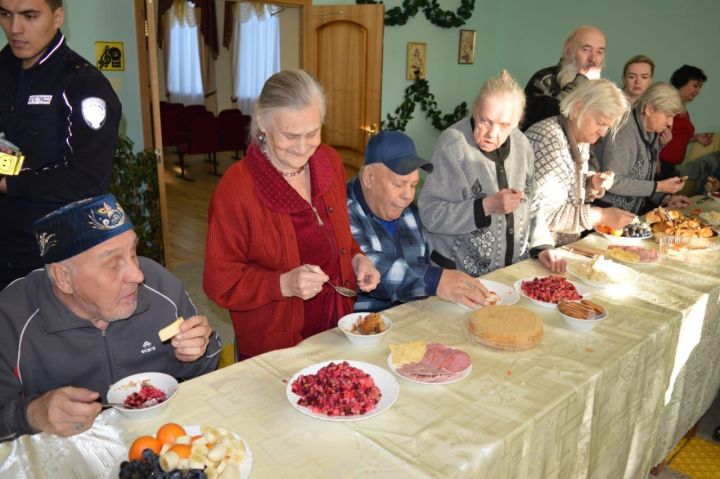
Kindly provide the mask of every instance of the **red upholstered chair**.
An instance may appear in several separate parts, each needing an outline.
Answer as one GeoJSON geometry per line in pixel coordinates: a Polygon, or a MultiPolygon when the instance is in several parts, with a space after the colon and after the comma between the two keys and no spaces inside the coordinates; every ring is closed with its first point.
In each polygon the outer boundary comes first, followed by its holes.
{"type": "Polygon", "coordinates": [[[185,175],[186,166],[184,160],[185,155],[198,154],[203,154],[208,155],[209,162],[213,164],[213,175],[221,176],[217,170],[218,164],[216,158],[216,154],[219,149],[219,132],[218,119],[211,114],[199,116],[193,119],[191,123],[187,142],[180,143],[178,147],[179,163],[181,168],[181,172],[178,177],[189,181],[193,180],[185,175]]]}
{"type": "Polygon", "coordinates": [[[249,115],[243,115],[238,109],[222,110],[218,116],[220,129],[220,151],[235,151],[235,156],[233,159],[237,160],[241,158],[239,154],[240,150],[244,153],[249,143],[249,139],[251,118],[249,115]]]}
{"type": "Polygon", "coordinates": [[[183,119],[183,115],[182,110],[161,110],[161,128],[162,142],[164,147],[177,147],[179,138],[179,133],[183,119]]]}

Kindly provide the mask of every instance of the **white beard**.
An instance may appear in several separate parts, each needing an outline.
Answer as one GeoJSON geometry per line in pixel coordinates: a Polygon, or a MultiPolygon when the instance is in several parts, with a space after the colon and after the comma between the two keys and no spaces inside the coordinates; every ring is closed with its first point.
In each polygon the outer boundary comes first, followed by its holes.
{"type": "Polygon", "coordinates": [[[574,60],[571,60],[570,62],[562,64],[560,69],[557,75],[557,79],[559,83],[561,89],[573,81],[579,72],[574,60]]]}

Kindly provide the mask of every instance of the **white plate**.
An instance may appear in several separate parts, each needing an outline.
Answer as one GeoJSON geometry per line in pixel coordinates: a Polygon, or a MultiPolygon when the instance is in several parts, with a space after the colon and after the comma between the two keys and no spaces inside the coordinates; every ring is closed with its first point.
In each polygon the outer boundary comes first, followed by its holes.
{"type": "Polygon", "coordinates": [[[286,389],[286,395],[288,400],[296,409],[304,414],[315,418],[329,421],[340,422],[363,420],[380,414],[384,412],[392,406],[399,396],[399,386],[395,378],[386,370],[375,365],[366,362],[338,359],[314,364],[305,368],[298,372],[288,381],[286,389]],[[298,401],[302,398],[292,391],[292,385],[300,375],[306,375],[315,374],[318,370],[332,362],[339,363],[347,361],[350,366],[357,368],[361,370],[372,377],[381,394],[380,400],[374,409],[362,415],[346,416],[328,416],[324,414],[315,413],[306,407],[298,405],[298,401]]]}
{"type": "Polygon", "coordinates": [[[471,373],[472,369],[472,363],[464,370],[463,370],[461,375],[457,378],[440,382],[427,382],[407,377],[397,371],[397,367],[393,364],[392,359],[392,353],[390,353],[388,357],[388,365],[392,372],[406,380],[419,384],[432,385],[441,385],[454,383],[460,381],[464,379],[471,373]]]}
{"type": "Polygon", "coordinates": [[[653,240],[653,236],[651,233],[649,236],[641,238],[637,238],[621,236],[615,236],[597,231],[595,230],[596,233],[606,238],[610,242],[616,244],[632,246],[635,245],[641,245],[644,240],[653,240]]]}
{"type": "MultiPolygon", "coordinates": [[[[252,451],[245,440],[235,432],[231,432],[234,436],[242,441],[245,447],[247,458],[240,468],[240,479],[247,479],[250,475],[252,469],[253,459],[252,451]]],[[[119,477],[120,467],[120,463],[127,460],[128,451],[132,443],[131,440],[128,444],[123,456],[117,459],[116,463],[108,476],[109,479],[115,479],[119,477]]],[[[183,426],[188,436],[201,435],[201,427],[198,425],[186,425],[188,426],[183,426]]],[[[154,432],[148,432],[148,434],[154,436],[154,432]]]]}
{"type": "Polygon", "coordinates": [[[710,214],[716,212],[701,212],[698,216],[707,223],[711,226],[714,227],[720,226],[720,220],[717,220],[718,217],[717,213],[714,215],[710,214]],[[713,221],[713,216],[717,219],[713,221]]]}
{"type": "MultiPolygon", "coordinates": [[[[720,202],[720,196],[716,196],[713,194],[708,194],[707,197],[715,201],[720,202]]],[[[715,193],[718,194],[720,195],[720,193],[715,193]]]]}
{"type": "MultiPolygon", "coordinates": [[[[484,279],[478,279],[478,281],[482,283],[488,290],[496,293],[501,300],[495,304],[502,305],[511,305],[516,303],[519,301],[520,297],[517,291],[513,288],[505,284],[495,281],[484,279]]],[[[469,311],[474,310],[463,304],[455,302],[456,304],[469,311]]],[[[476,309],[483,307],[479,305],[476,309]]]]}
{"type": "MultiPolygon", "coordinates": [[[[646,265],[653,265],[658,263],[659,259],[659,254],[654,261],[644,262],[640,261],[636,262],[629,261],[613,256],[612,257],[607,251],[604,256],[608,259],[628,265],[636,266],[641,265],[639,266],[646,265]]],[[[641,247],[642,249],[650,251],[650,248],[641,247]]],[[[608,249],[611,247],[613,246],[609,246],[608,249]]]]}
{"type": "Polygon", "coordinates": [[[637,278],[637,273],[629,268],[618,264],[613,265],[621,271],[625,276],[622,280],[611,282],[601,282],[590,279],[583,276],[579,273],[579,268],[581,263],[573,263],[567,265],[567,271],[572,275],[584,283],[592,287],[600,288],[604,288],[626,284],[632,284],[637,278]]]}
{"type": "MultiPolygon", "coordinates": [[[[531,298],[525,294],[522,290],[522,283],[525,281],[531,281],[538,276],[534,276],[532,277],[528,277],[517,280],[514,284],[515,289],[519,292],[520,295],[534,303],[540,306],[548,308],[557,308],[557,304],[541,301],[531,298]]],[[[585,286],[579,283],[572,281],[568,281],[574,285],[578,293],[582,299],[590,299],[592,295],[591,291],[585,286]]]]}

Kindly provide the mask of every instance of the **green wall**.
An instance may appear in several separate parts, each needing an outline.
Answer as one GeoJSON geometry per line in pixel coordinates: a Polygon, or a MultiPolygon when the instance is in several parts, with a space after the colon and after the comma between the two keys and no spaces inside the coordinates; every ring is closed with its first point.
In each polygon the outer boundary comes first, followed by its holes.
{"type": "MultiPolygon", "coordinates": [[[[134,3],[130,0],[64,0],[65,19],[62,30],[70,47],[91,62],[95,64],[95,41],[119,41],[124,43],[125,63],[125,71],[104,73],[113,86],[122,104],[123,113],[120,130],[134,141],[137,150],[142,149],[143,142],[138,71],[137,42],[135,37],[134,3]]],[[[0,47],[4,47],[6,43],[5,35],[0,35],[0,47]]]]}
{"type": "MultiPolygon", "coordinates": [[[[427,80],[438,104],[445,114],[461,101],[471,104],[484,79],[506,67],[523,87],[533,72],[558,61],[565,36],[574,27],[583,24],[592,24],[603,29],[608,37],[607,61],[603,76],[619,82],[625,60],[637,53],[643,53],[656,60],[656,81],[667,81],[673,70],[685,63],[701,67],[709,78],[701,94],[689,107],[697,131],[720,131],[720,64],[716,50],[720,45],[720,1],[714,0],[607,0],[603,2],[568,0],[476,0],[474,14],[462,29],[477,30],[475,65],[461,65],[457,63],[459,29],[445,29],[434,26],[420,13],[403,26],[385,27],[383,71],[382,118],[400,104],[404,89],[411,83],[405,79],[406,44],[410,41],[427,43],[427,80]]],[[[430,156],[438,133],[419,110],[405,129],[414,139],[421,155],[430,156]]],[[[313,0],[314,4],[354,4],[354,0],[313,0]]],[[[444,0],[439,3],[445,8],[455,10],[460,4],[460,0],[444,0]]],[[[386,0],[386,9],[401,5],[401,0],[386,0]]]]}

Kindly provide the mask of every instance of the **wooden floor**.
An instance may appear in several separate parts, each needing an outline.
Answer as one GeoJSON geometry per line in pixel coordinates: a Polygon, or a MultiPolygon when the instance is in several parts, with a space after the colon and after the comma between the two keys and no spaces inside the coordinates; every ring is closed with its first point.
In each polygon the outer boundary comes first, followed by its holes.
{"type": "MultiPolygon", "coordinates": [[[[180,170],[175,163],[177,157],[170,149],[166,149],[164,161],[165,167],[165,179],[170,239],[170,249],[167,255],[167,265],[170,269],[180,264],[202,260],[204,255],[207,226],[207,210],[211,196],[220,178],[209,173],[210,165],[204,162],[203,156],[198,155],[186,156],[185,163],[191,167],[186,170],[186,175],[196,181],[189,182],[176,177],[180,170]]],[[[217,155],[220,163],[219,172],[223,172],[235,162],[232,158],[233,153],[221,153],[217,155]]],[[[348,167],[346,171],[346,176],[356,174],[356,169],[348,167]]]]}
{"type": "MultiPolygon", "coordinates": [[[[189,182],[175,176],[180,170],[179,166],[175,165],[176,157],[169,149],[165,151],[165,180],[170,238],[170,250],[166,256],[169,268],[185,263],[203,259],[207,227],[207,210],[211,196],[220,178],[209,173],[210,165],[199,155],[186,156],[185,163],[191,167],[186,170],[186,175],[196,181],[189,182]]],[[[218,171],[222,172],[234,162],[231,158],[231,154],[221,152],[218,156],[221,166],[218,171]]]]}

